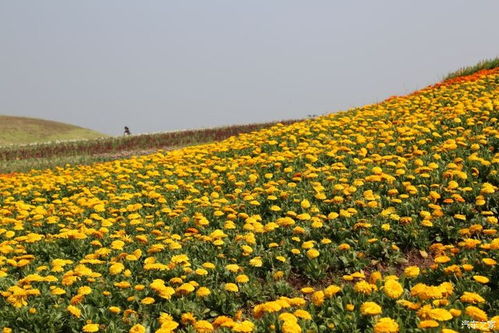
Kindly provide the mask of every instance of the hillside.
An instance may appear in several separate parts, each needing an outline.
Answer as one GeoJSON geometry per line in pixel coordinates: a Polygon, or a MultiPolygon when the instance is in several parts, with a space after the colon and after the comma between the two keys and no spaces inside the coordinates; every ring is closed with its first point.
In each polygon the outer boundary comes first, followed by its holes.
{"type": "Polygon", "coordinates": [[[172,150],[191,145],[200,144],[222,140],[235,135],[256,131],[264,128],[268,128],[277,124],[290,124],[299,120],[283,120],[279,122],[256,123],[199,129],[183,130],[155,133],[81,140],[75,140],[58,142],[40,143],[20,146],[14,145],[0,147],[0,173],[21,172],[36,169],[54,168],[58,166],[87,164],[139,155],[143,155],[160,150],[172,150]]]}
{"type": "Polygon", "coordinates": [[[287,125],[282,124],[212,143],[107,162],[0,176],[0,327],[37,332],[49,326],[53,332],[284,332],[392,333],[401,332],[462,332],[477,327],[483,330],[499,329],[499,240],[498,236],[499,178],[499,68],[450,79],[405,96],[393,97],[383,102],[287,125]]]}
{"type": "Polygon", "coordinates": [[[91,139],[108,136],[98,132],[80,127],[59,122],[40,119],[0,115],[0,145],[37,143],[60,140],[91,139]]]}

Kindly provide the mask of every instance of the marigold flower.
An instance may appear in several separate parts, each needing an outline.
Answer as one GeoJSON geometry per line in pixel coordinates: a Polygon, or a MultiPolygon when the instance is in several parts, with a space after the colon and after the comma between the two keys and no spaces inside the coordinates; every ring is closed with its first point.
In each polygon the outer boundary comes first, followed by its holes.
{"type": "Polygon", "coordinates": [[[338,248],[340,250],[345,250],[345,251],[350,249],[352,247],[349,244],[343,243],[339,245],[338,248]]]}
{"type": "Polygon", "coordinates": [[[302,332],[301,328],[297,322],[291,321],[286,321],[282,324],[281,331],[283,333],[300,333],[302,332]]]}
{"type": "Polygon", "coordinates": [[[314,305],[319,306],[323,304],[324,300],[324,292],[322,291],[317,291],[313,293],[311,299],[314,305]]]}
{"type": "Polygon", "coordinates": [[[253,332],[255,328],[255,326],[251,321],[245,320],[246,321],[238,322],[234,323],[234,324],[231,329],[234,332],[240,332],[242,333],[253,332]]]}
{"type": "Polygon", "coordinates": [[[439,323],[437,321],[433,320],[422,320],[418,325],[419,328],[431,328],[438,327],[439,325],[439,323]]]}
{"type": "Polygon", "coordinates": [[[487,321],[487,315],[484,311],[477,307],[473,306],[467,306],[465,309],[465,313],[471,317],[475,320],[480,321],[487,321]]]}
{"type": "Polygon", "coordinates": [[[431,309],[429,312],[429,317],[432,319],[439,321],[445,321],[449,320],[453,318],[452,314],[448,311],[442,308],[434,308],[436,309],[431,309]]]}
{"type": "Polygon", "coordinates": [[[341,287],[340,287],[336,285],[330,285],[324,289],[324,296],[329,298],[335,295],[339,292],[341,291],[341,287]]]}
{"type": "Polygon", "coordinates": [[[376,285],[372,284],[369,283],[363,280],[358,282],[354,285],[354,290],[359,293],[370,295],[374,290],[378,290],[377,289],[376,285]]]}
{"type": "Polygon", "coordinates": [[[83,332],[98,332],[99,330],[99,326],[98,324],[90,323],[91,324],[87,324],[82,328],[83,332]]]}
{"type": "Polygon", "coordinates": [[[363,315],[377,315],[381,313],[382,312],[382,308],[377,303],[373,302],[364,302],[361,306],[360,310],[363,315]]]}
{"type": "Polygon", "coordinates": [[[111,306],[108,308],[110,312],[117,314],[118,314],[122,311],[121,310],[119,307],[115,306],[111,306]]]}
{"type": "Polygon", "coordinates": [[[142,325],[140,324],[136,324],[130,328],[129,333],[144,333],[146,332],[146,328],[142,325]]]}
{"type": "Polygon", "coordinates": [[[377,333],[395,333],[399,332],[399,327],[398,323],[391,318],[387,317],[383,317],[378,320],[374,326],[374,332],[377,333]]]}
{"type": "Polygon", "coordinates": [[[109,271],[112,275],[116,275],[122,272],[125,268],[125,266],[121,263],[114,263],[109,267],[109,271]]]}
{"type": "Polygon", "coordinates": [[[405,268],[404,271],[405,276],[410,277],[408,278],[413,278],[417,277],[420,273],[420,268],[416,266],[409,266],[405,268]]]}
{"type": "Polygon", "coordinates": [[[72,305],[70,305],[65,309],[72,315],[78,318],[82,317],[81,316],[81,310],[76,307],[72,305]]]}
{"type": "Polygon", "coordinates": [[[389,297],[393,299],[397,299],[398,298],[403,294],[404,290],[401,284],[395,280],[391,279],[385,282],[383,290],[385,294],[389,297]]]}
{"type": "Polygon", "coordinates": [[[301,309],[297,309],[293,314],[297,317],[306,320],[311,320],[312,318],[312,317],[309,312],[306,311],[301,309]]]}
{"type": "Polygon", "coordinates": [[[224,287],[225,290],[227,291],[234,292],[238,292],[239,290],[238,286],[236,284],[232,283],[226,283],[224,287]]]}
{"type": "Polygon", "coordinates": [[[207,333],[215,331],[213,325],[209,322],[205,320],[203,320],[195,322],[194,327],[195,331],[199,333],[207,333]]]}
{"type": "Polygon", "coordinates": [[[142,304],[146,305],[153,304],[155,301],[155,299],[151,297],[145,297],[147,298],[143,298],[141,301],[142,304]]]}
{"type": "Polygon", "coordinates": [[[306,254],[309,259],[313,259],[318,257],[320,254],[320,252],[318,250],[314,249],[309,249],[306,253],[306,254]]]}
{"type": "Polygon", "coordinates": [[[473,279],[478,282],[484,284],[488,283],[489,281],[489,279],[487,277],[479,275],[475,275],[474,277],[473,275],[473,279]]]}

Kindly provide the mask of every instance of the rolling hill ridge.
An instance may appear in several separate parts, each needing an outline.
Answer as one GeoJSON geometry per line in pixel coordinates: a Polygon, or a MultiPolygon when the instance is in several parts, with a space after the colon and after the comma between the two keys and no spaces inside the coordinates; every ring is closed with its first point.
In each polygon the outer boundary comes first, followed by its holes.
{"type": "Polygon", "coordinates": [[[0,145],[19,144],[24,144],[55,141],[60,140],[94,139],[94,138],[107,137],[107,135],[88,129],[64,123],[53,121],[33,118],[12,116],[0,115],[0,145]]]}

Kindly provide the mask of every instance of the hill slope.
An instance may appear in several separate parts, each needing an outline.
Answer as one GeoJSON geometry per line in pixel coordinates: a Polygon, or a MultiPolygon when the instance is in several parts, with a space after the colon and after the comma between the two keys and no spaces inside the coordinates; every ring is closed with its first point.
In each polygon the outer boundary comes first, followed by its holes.
{"type": "Polygon", "coordinates": [[[108,136],[98,132],[72,125],[59,122],[40,119],[0,115],[0,145],[15,144],[22,144],[60,140],[89,139],[108,136]]]}
{"type": "Polygon", "coordinates": [[[499,132],[499,69],[443,82],[406,96],[394,97],[380,103],[288,125],[280,125],[210,144],[110,162],[3,176],[0,186],[0,326],[35,332],[49,326],[54,332],[292,332],[385,333],[408,332],[460,332],[479,325],[483,329],[499,324],[499,240],[498,236],[499,132]]]}

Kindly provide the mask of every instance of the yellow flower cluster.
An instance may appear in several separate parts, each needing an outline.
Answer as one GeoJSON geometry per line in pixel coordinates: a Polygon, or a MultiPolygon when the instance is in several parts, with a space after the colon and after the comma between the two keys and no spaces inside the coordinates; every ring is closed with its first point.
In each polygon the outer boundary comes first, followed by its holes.
{"type": "Polygon", "coordinates": [[[481,322],[481,330],[496,330],[499,324],[497,290],[499,179],[499,70],[495,69],[441,83],[402,97],[394,97],[377,104],[233,137],[221,142],[85,166],[72,166],[0,176],[0,327],[5,333],[13,329],[40,331],[49,326],[56,332],[280,332],[458,332],[465,321],[481,322]]]}

